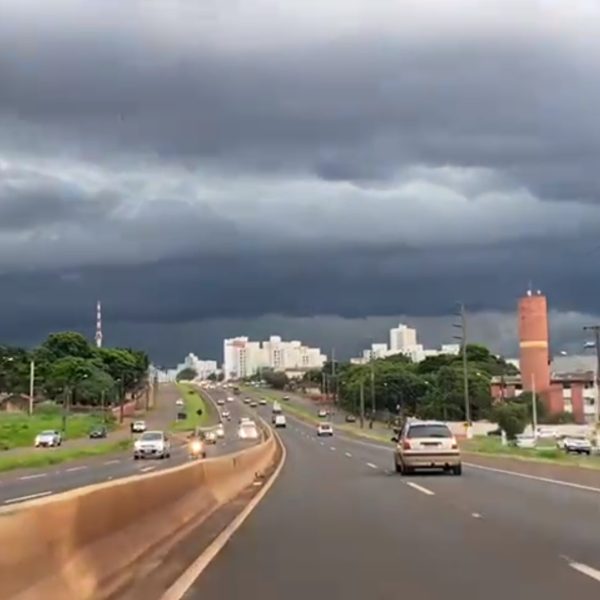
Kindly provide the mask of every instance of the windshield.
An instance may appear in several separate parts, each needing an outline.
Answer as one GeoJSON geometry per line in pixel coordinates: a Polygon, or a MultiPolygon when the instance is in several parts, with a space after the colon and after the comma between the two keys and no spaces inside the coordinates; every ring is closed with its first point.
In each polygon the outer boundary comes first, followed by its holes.
{"type": "Polygon", "coordinates": [[[448,438],[452,437],[452,434],[446,425],[437,425],[425,424],[423,425],[414,425],[409,428],[407,435],[408,438],[448,438]]]}
{"type": "Polygon", "coordinates": [[[146,432],[141,435],[140,439],[143,441],[155,441],[162,440],[163,438],[163,434],[159,432],[146,432]]]}
{"type": "Polygon", "coordinates": [[[44,430],[46,431],[42,431],[40,435],[45,436],[52,436],[56,434],[56,432],[52,430],[44,430]]]}

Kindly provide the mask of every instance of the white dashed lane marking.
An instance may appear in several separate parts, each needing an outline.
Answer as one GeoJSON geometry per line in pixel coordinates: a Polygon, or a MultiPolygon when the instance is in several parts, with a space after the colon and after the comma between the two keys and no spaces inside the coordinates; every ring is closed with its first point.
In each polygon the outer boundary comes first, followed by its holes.
{"type": "Polygon", "coordinates": [[[378,465],[376,465],[372,463],[368,462],[369,463],[366,463],[368,467],[375,469],[379,468],[376,466],[378,465]]]}
{"type": "Polygon", "coordinates": [[[18,479],[21,481],[30,480],[39,478],[44,477],[48,474],[46,473],[41,473],[39,474],[35,474],[31,475],[23,476],[18,479]]]}
{"type": "Polygon", "coordinates": [[[407,482],[406,481],[407,485],[420,492],[427,495],[435,495],[434,492],[428,489],[413,482],[407,482]]]}

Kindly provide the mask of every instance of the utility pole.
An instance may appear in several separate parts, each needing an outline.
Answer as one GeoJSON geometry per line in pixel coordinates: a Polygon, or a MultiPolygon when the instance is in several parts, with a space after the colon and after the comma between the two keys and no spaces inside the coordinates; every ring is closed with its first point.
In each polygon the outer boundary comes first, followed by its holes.
{"type": "Polygon", "coordinates": [[[534,438],[537,438],[537,405],[536,388],[535,375],[533,372],[531,376],[532,400],[532,418],[533,434],[534,438]]]}
{"type": "Polygon", "coordinates": [[[105,392],[103,389],[101,392],[101,403],[103,418],[103,422],[105,426],[106,424],[106,415],[105,396],[105,392]]]}
{"type": "Polygon", "coordinates": [[[35,368],[35,364],[34,360],[30,360],[30,368],[29,391],[29,415],[33,415],[34,393],[34,388],[35,368]]]}
{"type": "Polygon", "coordinates": [[[375,377],[374,364],[371,360],[370,382],[371,390],[371,403],[372,411],[370,421],[370,428],[372,428],[373,424],[376,414],[376,406],[375,383],[375,377]]]}
{"type": "Polygon", "coordinates": [[[333,404],[335,405],[337,401],[337,388],[336,367],[335,354],[335,350],[333,347],[332,352],[332,388],[333,404]]]}
{"type": "Polygon", "coordinates": [[[453,323],[453,326],[460,329],[461,334],[453,338],[461,341],[462,354],[463,372],[464,399],[465,407],[466,436],[469,440],[472,436],[472,428],[469,395],[468,370],[467,349],[467,327],[466,310],[464,304],[460,303],[459,306],[459,312],[457,316],[461,319],[458,323],[453,323]]]}
{"type": "Polygon", "coordinates": [[[600,325],[594,325],[590,326],[583,326],[584,331],[594,331],[594,343],[596,355],[596,396],[594,404],[595,410],[595,415],[594,415],[596,430],[600,429],[600,325]]]}
{"type": "Polygon", "coordinates": [[[361,429],[364,428],[365,410],[365,401],[364,386],[364,382],[361,378],[360,385],[360,425],[361,429]]]}

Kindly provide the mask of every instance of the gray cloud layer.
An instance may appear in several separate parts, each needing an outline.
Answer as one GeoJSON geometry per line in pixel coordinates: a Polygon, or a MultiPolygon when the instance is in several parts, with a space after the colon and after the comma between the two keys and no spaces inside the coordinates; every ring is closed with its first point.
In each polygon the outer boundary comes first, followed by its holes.
{"type": "Polygon", "coordinates": [[[444,315],[459,298],[478,310],[509,310],[530,279],[548,292],[556,309],[596,313],[595,263],[600,214],[600,123],[596,115],[600,100],[600,10],[595,2],[491,1],[482,6],[479,2],[348,0],[331,2],[255,0],[120,2],[112,0],[58,0],[48,9],[31,0],[0,0],[0,279],[14,292],[0,300],[8,333],[15,336],[22,326],[38,334],[61,323],[87,323],[89,306],[101,296],[124,331],[130,322],[145,324],[258,317],[272,313],[295,316],[444,315]]]}

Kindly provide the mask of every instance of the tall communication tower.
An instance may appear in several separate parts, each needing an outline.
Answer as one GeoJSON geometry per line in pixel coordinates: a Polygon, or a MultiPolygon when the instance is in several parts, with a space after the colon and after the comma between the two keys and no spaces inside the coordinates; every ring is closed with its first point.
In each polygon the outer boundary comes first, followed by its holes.
{"type": "Polygon", "coordinates": [[[103,334],[102,333],[102,323],[101,302],[98,300],[96,308],[96,326],[95,341],[98,348],[102,347],[103,334]]]}

